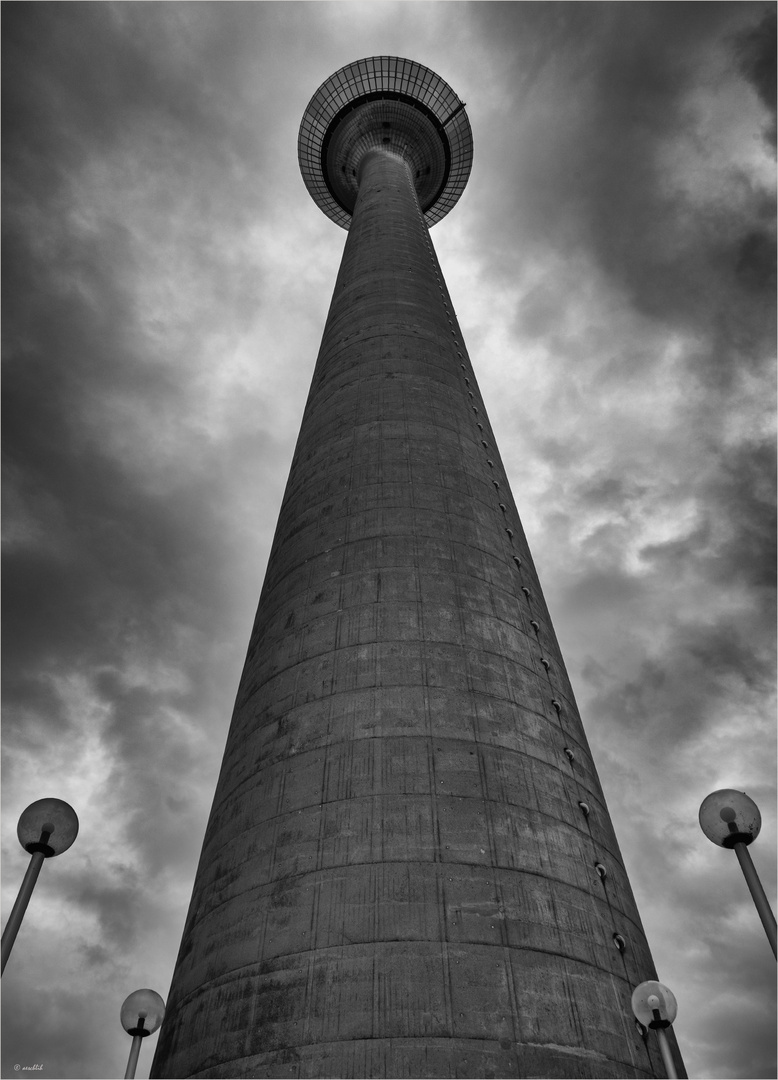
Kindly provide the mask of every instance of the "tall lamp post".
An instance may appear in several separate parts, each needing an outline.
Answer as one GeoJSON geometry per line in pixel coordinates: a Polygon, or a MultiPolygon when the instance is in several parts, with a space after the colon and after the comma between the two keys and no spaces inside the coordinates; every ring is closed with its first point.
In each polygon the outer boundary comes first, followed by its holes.
{"type": "Polygon", "coordinates": [[[164,1018],[165,1004],[160,995],[149,989],[140,989],[129,995],[122,1005],[120,1013],[122,1027],[133,1037],[124,1080],[132,1080],[135,1075],[142,1039],[154,1033],[160,1026],[164,1018]]]}
{"type": "Polygon", "coordinates": [[[699,818],[701,829],[713,843],[726,848],[734,849],[774,954],[776,956],[776,921],[752,861],[747,847],[757,836],[761,828],[761,817],[758,807],[745,793],[730,789],[721,789],[709,794],[700,805],[699,818]]]}
{"type": "Polygon", "coordinates": [[[18,932],[44,860],[60,854],[71,846],[77,836],[79,825],[77,814],[70,805],[60,799],[46,798],[32,803],[23,811],[18,823],[17,834],[22,847],[31,854],[31,859],[2,937],[0,973],[4,970],[18,932]]]}
{"type": "Polygon", "coordinates": [[[645,981],[635,988],[632,995],[632,1007],[634,1015],[643,1025],[656,1031],[660,1049],[668,1080],[677,1080],[677,1073],[668,1041],[664,1029],[671,1026],[677,1015],[678,1008],[675,996],[667,987],[656,981],[645,981]]]}

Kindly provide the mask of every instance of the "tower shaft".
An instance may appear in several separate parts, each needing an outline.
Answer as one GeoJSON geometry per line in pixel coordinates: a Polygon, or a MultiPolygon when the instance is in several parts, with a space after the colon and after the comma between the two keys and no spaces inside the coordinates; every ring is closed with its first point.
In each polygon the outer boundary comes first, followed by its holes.
{"type": "Polygon", "coordinates": [[[657,1052],[641,1039],[630,1016],[631,989],[655,973],[561,656],[481,397],[405,160],[379,148],[362,158],[358,195],[286,490],[241,682],[152,1075],[234,1077],[654,1076],[661,1066],[657,1052]]]}

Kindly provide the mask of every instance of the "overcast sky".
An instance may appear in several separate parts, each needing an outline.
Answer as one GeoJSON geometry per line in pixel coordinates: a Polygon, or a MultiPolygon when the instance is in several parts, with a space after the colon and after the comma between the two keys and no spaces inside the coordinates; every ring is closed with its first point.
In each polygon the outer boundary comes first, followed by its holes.
{"type": "MultiPolygon", "coordinates": [[[[466,101],[474,136],[474,167],[462,200],[432,233],[537,564],[659,973],[680,1001],[676,1032],[692,1078],[774,1078],[775,966],[734,857],[706,841],[696,822],[700,800],[720,786],[746,790],[762,808],[763,835],[750,850],[775,903],[774,496],[775,5],[760,3],[203,3],[7,3],[3,6],[4,266],[4,529],[3,922],[28,862],[14,835],[19,811],[42,796],[66,798],[78,811],[82,831],[70,852],[46,864],[4,979],[3,1077],[37,1063],[41,1078],[122,1076],[130,1041],[117,1021],[121,1000],[139,986],[167,992],[279,505],[346,234],[318,211],[301,182],[295,150],[300,117],[318,85],[340,66],[373,53],[407,56],[433,68],[466,101]]],[[[138,1075],[147,1077],[156,1036],[143,1047],[138,1075]]]]}

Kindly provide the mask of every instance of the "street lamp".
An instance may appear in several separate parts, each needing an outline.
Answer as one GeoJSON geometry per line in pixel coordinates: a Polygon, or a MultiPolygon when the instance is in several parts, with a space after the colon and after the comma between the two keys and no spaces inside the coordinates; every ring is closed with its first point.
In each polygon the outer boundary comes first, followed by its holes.
{"type": "Polygon", "coordinates": [[[668,1041],[664,1029],[671,1026],[677,1015],[677,1002],[672,992],[664,985],[656,981],[647,981],[640,984],[633,992],[631,1002],[634,1015],[641,1024],[656,1031],[660,1049],[668,1080],[677,1080],[677,1073],[668,1041]]]}
{"type": "Polygon", "coordinates": [[[701,829],[712,842],[722,847],[734,849],[774,954],[776,956],[776,921],[746,846],[758,836],[761,826],[761,817],[758,807],[745,793],[730,789],[722,789],[709,794],[700,805],[699,818],[701,829]]]}
{"type": "Polygon", "coordinates": [[[140,989],[129,995],[122,1005],[120,1013],[122,1026],[133,1037],[124,1080],[132,1080],[135,1075],[142,1039],[156,1031],[164,1020],[165,1004],[159,994],[149,989],[140,989]]]}
{"type": "Polygon", "coordinates": [[[17,834],[22,847],[31,854],[31,859],[2,937],[0,973],[4,970],[44,860],[56,856],[69,848],[77,836],[79,824],[77,814],[70,805],[59,799],[48,798],[35,801],[23,811],[18,823],[17,834]]]}

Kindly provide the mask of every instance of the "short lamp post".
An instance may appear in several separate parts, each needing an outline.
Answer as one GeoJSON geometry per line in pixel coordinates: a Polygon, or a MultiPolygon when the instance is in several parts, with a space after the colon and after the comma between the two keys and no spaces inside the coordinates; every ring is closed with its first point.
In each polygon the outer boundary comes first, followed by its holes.
{"type": "Polygon", "coordinates": [[[701,804],[699,812],[700,825],[705,835],[714,843],[725,848],[734,849],[774,954],[776,956],[776,921],[752,861],[747,847],[758,835],[761,828],[761,817],[758,807],[745,793],[730,789],[720,789],[708,795],[701,804]]]}
{"type": "Polygon", "coordinates": [[[30,862],[6,926],[2,936],[0,972],[4,970],[18,932],[44,860],[56,856],[69,848],[76,838],[79,826],[78,817],[70,805],[59,799],[48,798],[35,801],[23,811],[18,823],[17,834],[22,847],[31,854],[30,862]]]}
{"type": "Polygon", "coordinates": [[[660,1049],[668,1080],[677,1080],[677,1073],[668,1041],[664,1029],[671,1026],[677,1015],[678,1008],[675,996],[667,987],[656,981],[645,981],[635,988],[632,995],[632,1008],[635,1016],[641,1024],[656,1031],[660,1049]]]}
{"type": "Polygon", "coordinates": [[[122,1027],[133,1037],[124,1080],[132,1080],[135,1076],[142,1039],[154,1033],[160,1026],[164,1018],[165,1004],[159,994],[149,989],[140,989],[129,995],[122,1005],[120,1013],[122,1027]]]}

